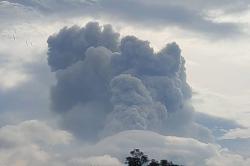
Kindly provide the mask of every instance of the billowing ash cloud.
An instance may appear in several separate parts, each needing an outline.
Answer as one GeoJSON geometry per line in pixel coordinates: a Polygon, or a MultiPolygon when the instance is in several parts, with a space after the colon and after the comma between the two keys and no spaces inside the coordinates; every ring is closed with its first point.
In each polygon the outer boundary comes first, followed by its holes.
{"type": "Polygon", "coordinates": [[[51,88],[51,106],[53,111],[62,116],[61,125],[72,131],[77,135],[85,139],[92,139],[111,134],[121,131],[131,129],[151,130],[166,134],[170,133],[180,135],[179,130],[185,135],[199,138],[198,134],[206,135],[206,139],[210,138],[206,129],[194,123],[192,119],[192,108],[187,105],[187,102],[191,96],[191,91],[189,86],[186,81],[185,67],[184,66],[185,62],[180,49],[176,43],[169,43],[163,49],[156,53],[150,46],[149,41],[143,41],[133,36],[126,36],[120,40],[118,33],[114,32],[110,25],[101,26],[97,23],[91,22],[82,28],[75,26],[68,28],[64,28],[57,34],[55,34],[48,39],[48,63],[52,71],[56,72],[57,84],[51,88]]]}
{"type": "Polygon", "coordinates": [[[117,51],[118,47],[118,42],[119,34],[114,32],[110,25],[106,25],[101,28],[97,22],[91,22],[86,25],[86,27],[82,28],[75,26],[68,28],[66,27],[61,30],[58,35],[52,36],[48,38],[49,51],[48,62],[50,66],[53,71],[60,69],[64,69],[76,62],[80,60],[84,60],[86,50],[91,47],[103,46],[112,51],[117,51]]]}

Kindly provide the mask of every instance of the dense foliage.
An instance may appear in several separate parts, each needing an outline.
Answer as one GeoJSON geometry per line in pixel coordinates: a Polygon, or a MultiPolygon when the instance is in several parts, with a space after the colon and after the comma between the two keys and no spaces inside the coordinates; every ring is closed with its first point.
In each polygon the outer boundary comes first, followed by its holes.
{"type": "Polygon", "coordinates": [[[129,166],[182,166],[180,165],[174,164],[170,161],[166,160],[160,160],[160,162],[154,159],[152,159],[150,160],[147,155],[146,155],[138,149],[134,149],[134,150],[130,152],[130,155],[132,156],[127,157],[125,163],[126,164],[129,166]]]}

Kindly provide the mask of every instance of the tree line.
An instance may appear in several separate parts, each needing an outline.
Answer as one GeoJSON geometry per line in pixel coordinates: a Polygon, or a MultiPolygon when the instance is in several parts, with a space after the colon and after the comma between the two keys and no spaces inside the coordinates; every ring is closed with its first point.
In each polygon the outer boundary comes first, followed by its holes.
{"type": "Polygon", "coordinates": [[[138,149],[134,149],[134,150],[130,152],[130,156],[126,158],[125,164],[128,166],[182,166],[184,165],[179,165],[175,164],[171,161],[165,160],[165,159],[158,161],[154,159],[149,159],[147,155],[146,155],[138,149]]]}

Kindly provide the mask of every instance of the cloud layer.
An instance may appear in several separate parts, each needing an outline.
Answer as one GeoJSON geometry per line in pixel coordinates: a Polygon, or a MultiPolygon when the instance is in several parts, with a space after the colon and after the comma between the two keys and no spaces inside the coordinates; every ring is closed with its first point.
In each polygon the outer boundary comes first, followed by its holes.
{"type": "Polygon", "coordinates": [[[70,133],[60,130],[53,129],[43,122],[35,120],[25,121],[17,125],[8,125],[1,128],[0,129],[0,165],[14,166],[18,166],[25,165],[25,166],[32,165],[43,166],[41,165],[48,164],[51,160],[52,166],[54,161],[53,157],[56,157],[56,154],[49,148],[59,145],[63,145],[67,144],[72,140],[72,136],[70,133]]]}
{"type": "Polygon", "coordinates": [[[30,166],[34,165],[38,166],[42,165],[63,166],[73,165],[74,166],[99,165],[106,166],[121,166],[125,158],[129,155],[129,151],[135,148],[139,148],[151,158],[158,159],[165,159],[173,161],[176,163],[194,166],[200,165],[209,166],[225,165],[230,166],[236,165],[241,166],[249,165],[250,160],[239,155],[233,154],[217,145],[208,143],[203,143],[191,138],[187,138],[171,136],[164,136],[154,132],[138,130],[131,130],[122,132],[106,138],[92,145],[87,145],[77,141],[71,133],[51,127],[44,122],[35,120],[30,120],[15,125],[11,125],[0,128],[0,164],[8,166],[30,166]]]}
{"type": "MultiPolygon", "coordinates": [[[[80,16],[105,19],[111,21],[116,21],[120,23],[129,23],[135,25],[139,25],[144,28],[149,28],[154,29],[154,28],[177,27],[181,29],[199,33],[214,37],[232,37],[243,33],[241,25],[232,22],[216,21],[216,17],[210,16],[215,11],[223,13],[233,13],[247,10],[249,3],[247,0],[239,0],[232,2],[228,0],[224,0],[219,2],[215,1],[209,1],[209,2],[201,0],[196,1],[190,0],[184,2],[179,0],[175,1],[166,0],[168,1],[158,0],[154,1],[146,0],[125,0],[127,1],[119,0],[98,0],[94,1],[88,0],[70,0],[68,1],[64,0],[59,3],[54,0],[44,0],[46,1],[35,0],[31,1],[27,0],[23,1],[9,0],[3,4],[3,8],[7,5],[17,7],[26,13],[25,11],[33,10],[45,16],[49,13],[51,15],[57,18],[63,16],[63,17],[80,16]]],[[[12,15],[9,13],[5,14],[6,15],[12,15]]]]}
{"type": "Polygon", "coordinates": [[[111,156],[117,157],[118,159],[123,160],[123,156],[126,156],[129,151],[135,147],[140,149],[147,154],[152,158],[157,159],[167,159],[175,162],[175,163],[187,165],[192,166],[203,165],[201,166],[227,165],[231,166],[236,165],[245,166],[249,164],[250,160],[246,159],[239,155],[231,153],[225,149],[222,149],[219,145],[207,143],[203,143],[191,138],[187,138],[170,136],[163,136],[153,132],[147,131],[135,131],[128,131],[122,132],[110,137],[107,137],[85,151],[87,153],[90,155],[98,155],[103,154],[108,152],[111,156]]]}

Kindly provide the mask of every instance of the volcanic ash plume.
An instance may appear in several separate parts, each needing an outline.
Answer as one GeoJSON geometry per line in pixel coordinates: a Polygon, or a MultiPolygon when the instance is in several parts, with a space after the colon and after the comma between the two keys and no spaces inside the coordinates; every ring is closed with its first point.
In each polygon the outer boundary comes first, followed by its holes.
{"type": "Polygon", "coordinates": [[[115,32],[110,25],[101,26],[95,22],[91,22],[82,28],[75,26],[61,29],[60,32],[49,37],[48,42],[48,63],[52,71],[56,73],[57,84],[51,88],[51,106],[53,111],[61,115],[61,123],[63,127],[70,130],[77,135],[84,139],[92,139],[129,129],[150,130],[167,134],[171,117],[179,116],[182,122],[189,112],[185,113],[187,102],[191,95],[191,91],[189,86],[186,82],[186,77],[184,65],[185,61],[181,55],[181,51],[176,43],[168,44],[156,54],[150,46],[148,41],[144,41],[132,36],[127,36],[121,39],[119,38],[119,34],[115,32]]]}

